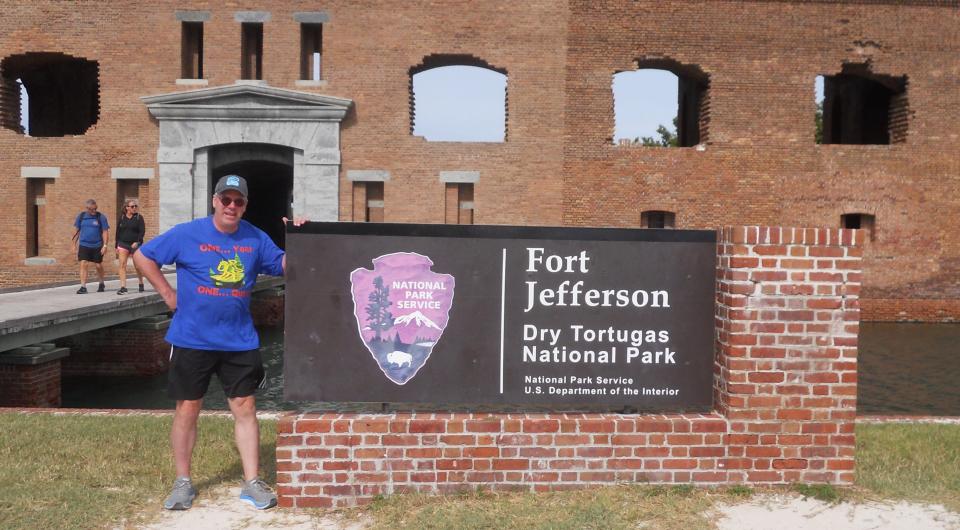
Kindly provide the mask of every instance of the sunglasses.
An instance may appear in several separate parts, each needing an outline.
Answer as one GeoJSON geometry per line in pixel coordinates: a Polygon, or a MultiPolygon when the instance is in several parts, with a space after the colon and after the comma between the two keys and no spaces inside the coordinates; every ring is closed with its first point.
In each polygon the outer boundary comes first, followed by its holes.
{"type": "Polygon", "coordinates": [[[223,206],[228,207],[232,204],[239,208],[241,208],[245,206],[247,202],[245,198],[241,197],[240,198],[232,199],[229,197],[220,195],[222,196],[218,196],[219,200],[223,206]]]}
{"type": "Polygon", "coordinates": [[[138,205],[129,205],[126,207],[131,208],[138,208],[138,205]]]}

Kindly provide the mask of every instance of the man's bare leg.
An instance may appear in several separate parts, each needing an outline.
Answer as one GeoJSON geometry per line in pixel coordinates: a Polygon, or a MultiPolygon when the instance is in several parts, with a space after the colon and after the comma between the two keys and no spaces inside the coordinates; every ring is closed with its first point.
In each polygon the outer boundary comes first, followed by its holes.
{"type": "Polygon", "coordinates": [[[202,405],[202,399],[197,400],[177,400],[176,408],[171,431],[171,441],[177,477],[190,477],[192,454],[197,437],[197,426],[198,418],[202,405]]]}
{"type": "Polygon", "coordinates": [[[243,469],[244,480],[248,481],[259,476],[259,427],[256,415],[255,396],[251,395],[246,397],[228,398],[228,402],[235,421],[235,438],[243,469]]]}

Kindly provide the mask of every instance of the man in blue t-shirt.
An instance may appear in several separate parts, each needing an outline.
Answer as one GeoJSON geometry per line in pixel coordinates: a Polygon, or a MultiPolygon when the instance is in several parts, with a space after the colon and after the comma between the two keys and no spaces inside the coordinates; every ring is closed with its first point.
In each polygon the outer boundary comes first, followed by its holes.
{"type": "MultiPolygon", "coordinates": [[[[190,480],[190,465],[197,432],[197,421],[211,376],[216,373],[223,387],[236,423],[235,438],[243,469],[244,481],[240,498],[262,510],[276,505],[276,497],[259,477],[259,434],[254,393],[266,377],[258,349],[259,341],[250,312],[250,295],[258,274],[284,275],[285,255],[262,230],[241,219],[247,207],[247,182],[237,175],[226,175],[218,181],[212,200],[214,215],[177,225],[144,245],[134,255],[134,262],[175,314],[165,339],[172,344],[167,394],[176,402],[171,438],[177,477],[171,494],[164,503],[165,509],[180,510],[189,509],[197,493],[190,480]],[[177,290],[172,289],[160,270],[160,266],[172,263],[177,265],[177,290]]],[[[295,226],[303,223],[303,219],[296,219],[295,226]]]]}
{"type": "Polygon", "coordinates": [[[85,203],[85,210],[76,216],[74,226],[76,230],[73,236],[74,250],[77,254],[80,265],[80,287],[76,294],[87,294],[86,284],[88,269],[88,263],[94,263],[99,279],[98,292],[105,292],[104,275],[102,260],[107,250],[107,246],[109,230],[109,225],[105,216],[97,211],[97,202],[93,199],[88,199],[85,203]]]}

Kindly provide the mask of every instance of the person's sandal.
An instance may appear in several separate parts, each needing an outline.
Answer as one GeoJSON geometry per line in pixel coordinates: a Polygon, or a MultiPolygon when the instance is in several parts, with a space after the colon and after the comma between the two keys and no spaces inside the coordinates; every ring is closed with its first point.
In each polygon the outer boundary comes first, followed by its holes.
{"type": "Polygon", "coordinates": [[[120,295],[126,294],[128,291],[126,287],[120,287],[122,288],[118,289],[117,294],[120,295]]]}
{"type": "Polygon", "coordinates": [[[78,289],[76,294],[87,294],[88,291],[87,290],[85,286],[83,286],[78,289]]]}
{"type": "Polygon", "coordinates": [[[98,287],[97,292],[105,292],[105,285],[104,283],[100,283],[98,287]]]}
{"type": "Polygon", "coordinates": [[[140,283],[138,287],[138,291],[142,293],[143,292],[145,291],[144,284],[142,283],[140,283]]]}

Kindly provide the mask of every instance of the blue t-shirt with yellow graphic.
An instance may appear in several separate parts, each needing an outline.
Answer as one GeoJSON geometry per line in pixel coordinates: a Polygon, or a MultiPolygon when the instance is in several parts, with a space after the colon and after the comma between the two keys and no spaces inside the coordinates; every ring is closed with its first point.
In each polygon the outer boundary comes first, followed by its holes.
{"type": "Polygon", "coordinates": [[[178,347],[208,350],[233,351],[253,350],[259,347],[259,340],[249,309],[251,292],[258,274],[283,275],[282,260],[284,254],[264,232],[246,221],[241,220],[237,231],[231,234],[220,233],[214,226],[212,216],[180,224],[143,245],[139,251],[160,265],[177,264],[177,308],[166,336],[168,342],[178,347]]]}

